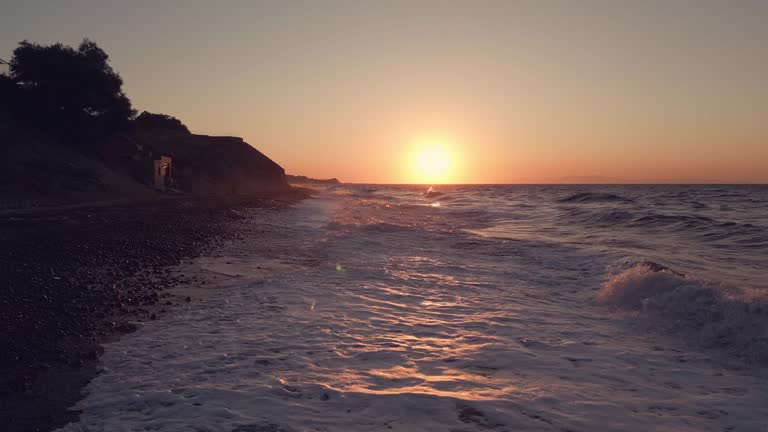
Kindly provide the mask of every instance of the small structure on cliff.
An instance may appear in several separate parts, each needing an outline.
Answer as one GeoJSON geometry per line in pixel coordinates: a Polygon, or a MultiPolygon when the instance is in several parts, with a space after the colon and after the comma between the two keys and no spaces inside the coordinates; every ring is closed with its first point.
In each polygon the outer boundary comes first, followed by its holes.
{"type": "Polygon", "coordinates": [[[161,191],[165,191],[171,189],[174,185],[172,172],[172,158],[167,156],[160,156],[160,159],[153,160],[154,172],[154,188],[161,191]]]}

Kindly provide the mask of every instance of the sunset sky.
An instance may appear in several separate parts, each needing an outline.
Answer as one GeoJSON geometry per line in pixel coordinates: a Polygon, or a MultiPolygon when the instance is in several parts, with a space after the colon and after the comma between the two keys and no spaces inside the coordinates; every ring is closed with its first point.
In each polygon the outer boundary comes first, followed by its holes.
{"type": "Polygon", "coordinates": [[[594,176],[645,181],[768,181],[768,1],[392,1],[67,1],[3,0],[0,12],[0,58],[8,59],[18,40],[76,45],[88,36],[108,52],[136,109],[170,114],[183,120],[194,133],[241,136],[293,173],[356,182],[420,182],[485,183],[574,181],[575,177],[594,176]]]}

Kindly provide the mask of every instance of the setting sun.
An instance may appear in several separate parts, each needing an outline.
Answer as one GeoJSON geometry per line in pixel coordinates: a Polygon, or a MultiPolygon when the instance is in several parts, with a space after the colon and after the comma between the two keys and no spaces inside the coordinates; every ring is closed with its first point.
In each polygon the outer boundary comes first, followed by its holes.
{"type": "Polygon", "coordinates": [[[422,183],[445,183],[450,181],[455,167],[455,156],[448,141],[444,139],[429,138],[431,139],[425,139],[417,140],[415,144],[411,159],[414,181],[422,183]]]}

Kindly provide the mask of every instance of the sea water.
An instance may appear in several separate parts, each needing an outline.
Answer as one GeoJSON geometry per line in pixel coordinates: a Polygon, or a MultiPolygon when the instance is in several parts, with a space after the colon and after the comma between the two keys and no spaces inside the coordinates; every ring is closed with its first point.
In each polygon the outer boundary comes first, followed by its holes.
{"type": "Polygon", "coordinates": [[[444,186],[427,199],[421,186],[339,185],[318,191],[315,197],[285,211],[246,209],[236,227],[245,236],[179,268],[209,280],[204,301],[195,301],[106,346],[100,375],[87,386],[85,398],[72,408],[82,410],[80,421],[62,428],[67,431],[609,431],[768,431],[768,304],[768,186],[444,186]]]}

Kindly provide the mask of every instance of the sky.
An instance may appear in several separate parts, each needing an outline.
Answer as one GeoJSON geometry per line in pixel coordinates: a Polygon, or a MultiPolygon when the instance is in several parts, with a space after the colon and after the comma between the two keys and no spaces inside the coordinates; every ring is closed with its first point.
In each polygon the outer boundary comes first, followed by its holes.
{"type": "Polygon", "coordinates": [[[768,1],[649,0],[429,1],[301,0],[259,1],[81,1],[0,0],[0,57],[7,60],[19,40],[76,45],[86,36],[110,53],[112,67],[123,76],[125,90],[136,109],[169,114],[181,119],[194,133],[240,136],[292,173],[362,183],[510,183],[596,181],[685,182],[768,182],[768,1]]]}

